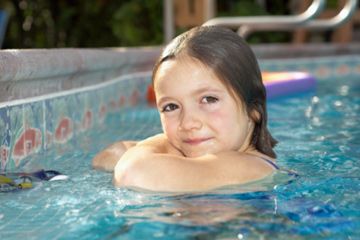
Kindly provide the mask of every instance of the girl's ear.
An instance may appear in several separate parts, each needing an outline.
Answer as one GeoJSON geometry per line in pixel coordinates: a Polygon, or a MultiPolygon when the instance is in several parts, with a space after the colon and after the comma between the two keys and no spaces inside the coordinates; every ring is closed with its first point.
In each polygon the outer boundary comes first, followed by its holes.
{"type": "Polygon", "coordinates": [[[250,114],[250,118],[256,123],[258,123],[261,119],[260,113],[256,110],[254,110],[256,109],[252,110],[250,114]]]}

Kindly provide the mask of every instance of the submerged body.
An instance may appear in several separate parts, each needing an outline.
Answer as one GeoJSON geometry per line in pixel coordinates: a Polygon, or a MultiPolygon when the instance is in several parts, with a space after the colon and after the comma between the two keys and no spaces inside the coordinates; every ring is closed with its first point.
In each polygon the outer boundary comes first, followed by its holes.
{"type": "Polygon", "coordinates": [[[265,89],[261,80],[261,75],[253,54],[244,42],[237,43],[240,38],[232,31],[214,27],[201,27],[188,32],[174,40],[164,51],[159,61],[155,66],[153,74],[153,83],[156,99],[156,103],[162,123],[163,133],[138,142],[119,142],[95,157],[93,163],[94,167],[109,170],[114,169],[114,185],[119,186],[130,186],[159,191],[201,191],[231,184],[238,184],[261,179],[268,175],[274,170],[274,166],[263,159],[274,161],[275,154],[272,149],[276,142],[267,131],[266,122],[265,89]],[[239,60],[233,59],[229,63],[227,58],[238,58],[236,51],[243,54],[239,60]],[[209,42],[210,46],[205,46],[201,41],[209,42]],[[211,47],[211,44],[217,46],[220,50],[211,47]],[[219,39],[220,32],[225,40],[219,39]],[[205,55],[210,53],[207,60],[205,55]],[[234,46],[228,45],[230,41],[234,46]]]}

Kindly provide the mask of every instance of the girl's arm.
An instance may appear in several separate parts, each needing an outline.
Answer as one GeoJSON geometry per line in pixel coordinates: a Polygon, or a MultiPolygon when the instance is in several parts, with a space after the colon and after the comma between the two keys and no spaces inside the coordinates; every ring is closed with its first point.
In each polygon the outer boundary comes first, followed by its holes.
{"type": "MultiPolygon", "coordinates": [[[[244,183],[260,179],[266,176],[272,172],[273,168],[268,164],[255,155],[237,152],[225,152],[217,154],[210,154],[195,158],[191,158],[185,157],[180,154],[167,153],[162,151],[161,144],[157,145],[148,144],[140,142],[137,146],[130,149],[126,152],[116,166],[114,172],[114,186],[120,186],[137,187],[157,191],[199,191],[211,189],[226,185],[244,183]]],[[[171,145],[164,148],[171,148],[171,145]]]]}
{"type": "Polygon", "coordinates": [[[93,168],[100,170],[112,172],[113,171],[115,166],[125,152],[130,148],[136,145],[137,141],[120,141],[111,145],[102,151],[100,152],[93,158],[92,163],[93,168]]]}

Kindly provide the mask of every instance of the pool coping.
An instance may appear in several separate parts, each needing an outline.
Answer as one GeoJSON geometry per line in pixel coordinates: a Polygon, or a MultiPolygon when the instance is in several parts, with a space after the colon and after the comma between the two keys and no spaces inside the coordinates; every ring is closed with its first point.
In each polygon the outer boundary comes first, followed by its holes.
{"type": "MultiPolygon", "coordinates": [[[[137,72],[151,71],[153,66],[161,51],[161,46],[153,47],[121,48],[108,48],[90,49],[80,48],[46,49],[16,49],[0,50],[0,83],[2,86],[0,89],[0,103],[9,101],[37,96],[72,89],[84,87],[107,81],[125,74],[137,72]]],[[[317,44],[303,45],[281,44],[259,45],[251,45],[260,62],[264,62],[268,60],[274,61],[294,58],[299,59],[319,58],[333,56],[346,56],[351,55],[356,56],[360,56],[360,44],[356,43],[349,44],[317,44]]]]}
{"type": "MultiPolygon", "coordinates": [[[[21,167],[29,157],[40,154],[63,145],[69,145],[75,150],[78,146],[78,139],[91,129],[104,127],[105,119],[113,113],[118,113],[123,109],[129,108],[141,104],[147,104],[146,96],[151,80],[151,70],[154,62],[160,52],[160,48],[155,48],[120,49],[76,49],[30,50],[10,50],[0,51],[0,73],[6,71],[7,75],[0,74],[1,79],[0,100],[0,171],[10,171],[21,167]],[[57,88],[51,88],[45,85],[54,83],[57,88]],[[18,95],[8,90],[19,90],[18,95]],[[23,91],[32,93],[22,95],[23,91]],[[71,55],[63,57],[67,52],[71,55]],[[11,87],[6,89],[6,83],[11,87]],[[6,64],[12,65],[7,69],[6,64]],[[59,69],[52,70],[59,65],[59,69]],[[44,91],[37,89],[42,87],[44,91]],[[51,69],[41,69],[47,67],[51,69]]],[[[360,76],[360,54],[353,52],[350,54],[300,57],[294,58],[259,58],[260,68],[264,71],[302,71],[311,73],[319,80],[335,77],[360,76]]],[[[261,48],[254,48],[256,55],[261,52],[261,48]]],[[[332,53],[338,52],[334,48],[332,53]]],[[[269,53],[262,52],[264,56],[269,53]]]]}

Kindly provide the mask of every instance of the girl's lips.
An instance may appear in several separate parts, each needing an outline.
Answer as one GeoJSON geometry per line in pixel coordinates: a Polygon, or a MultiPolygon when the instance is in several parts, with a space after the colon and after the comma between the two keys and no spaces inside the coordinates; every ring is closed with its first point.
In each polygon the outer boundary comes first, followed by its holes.
{"type": "Polygon", "coordinates": [[[192,139],[186,139],[183,141],[187,144],[193,145],[197,145],[202,143],[211,139],[212,138],[194,138],[192,139]]]}

